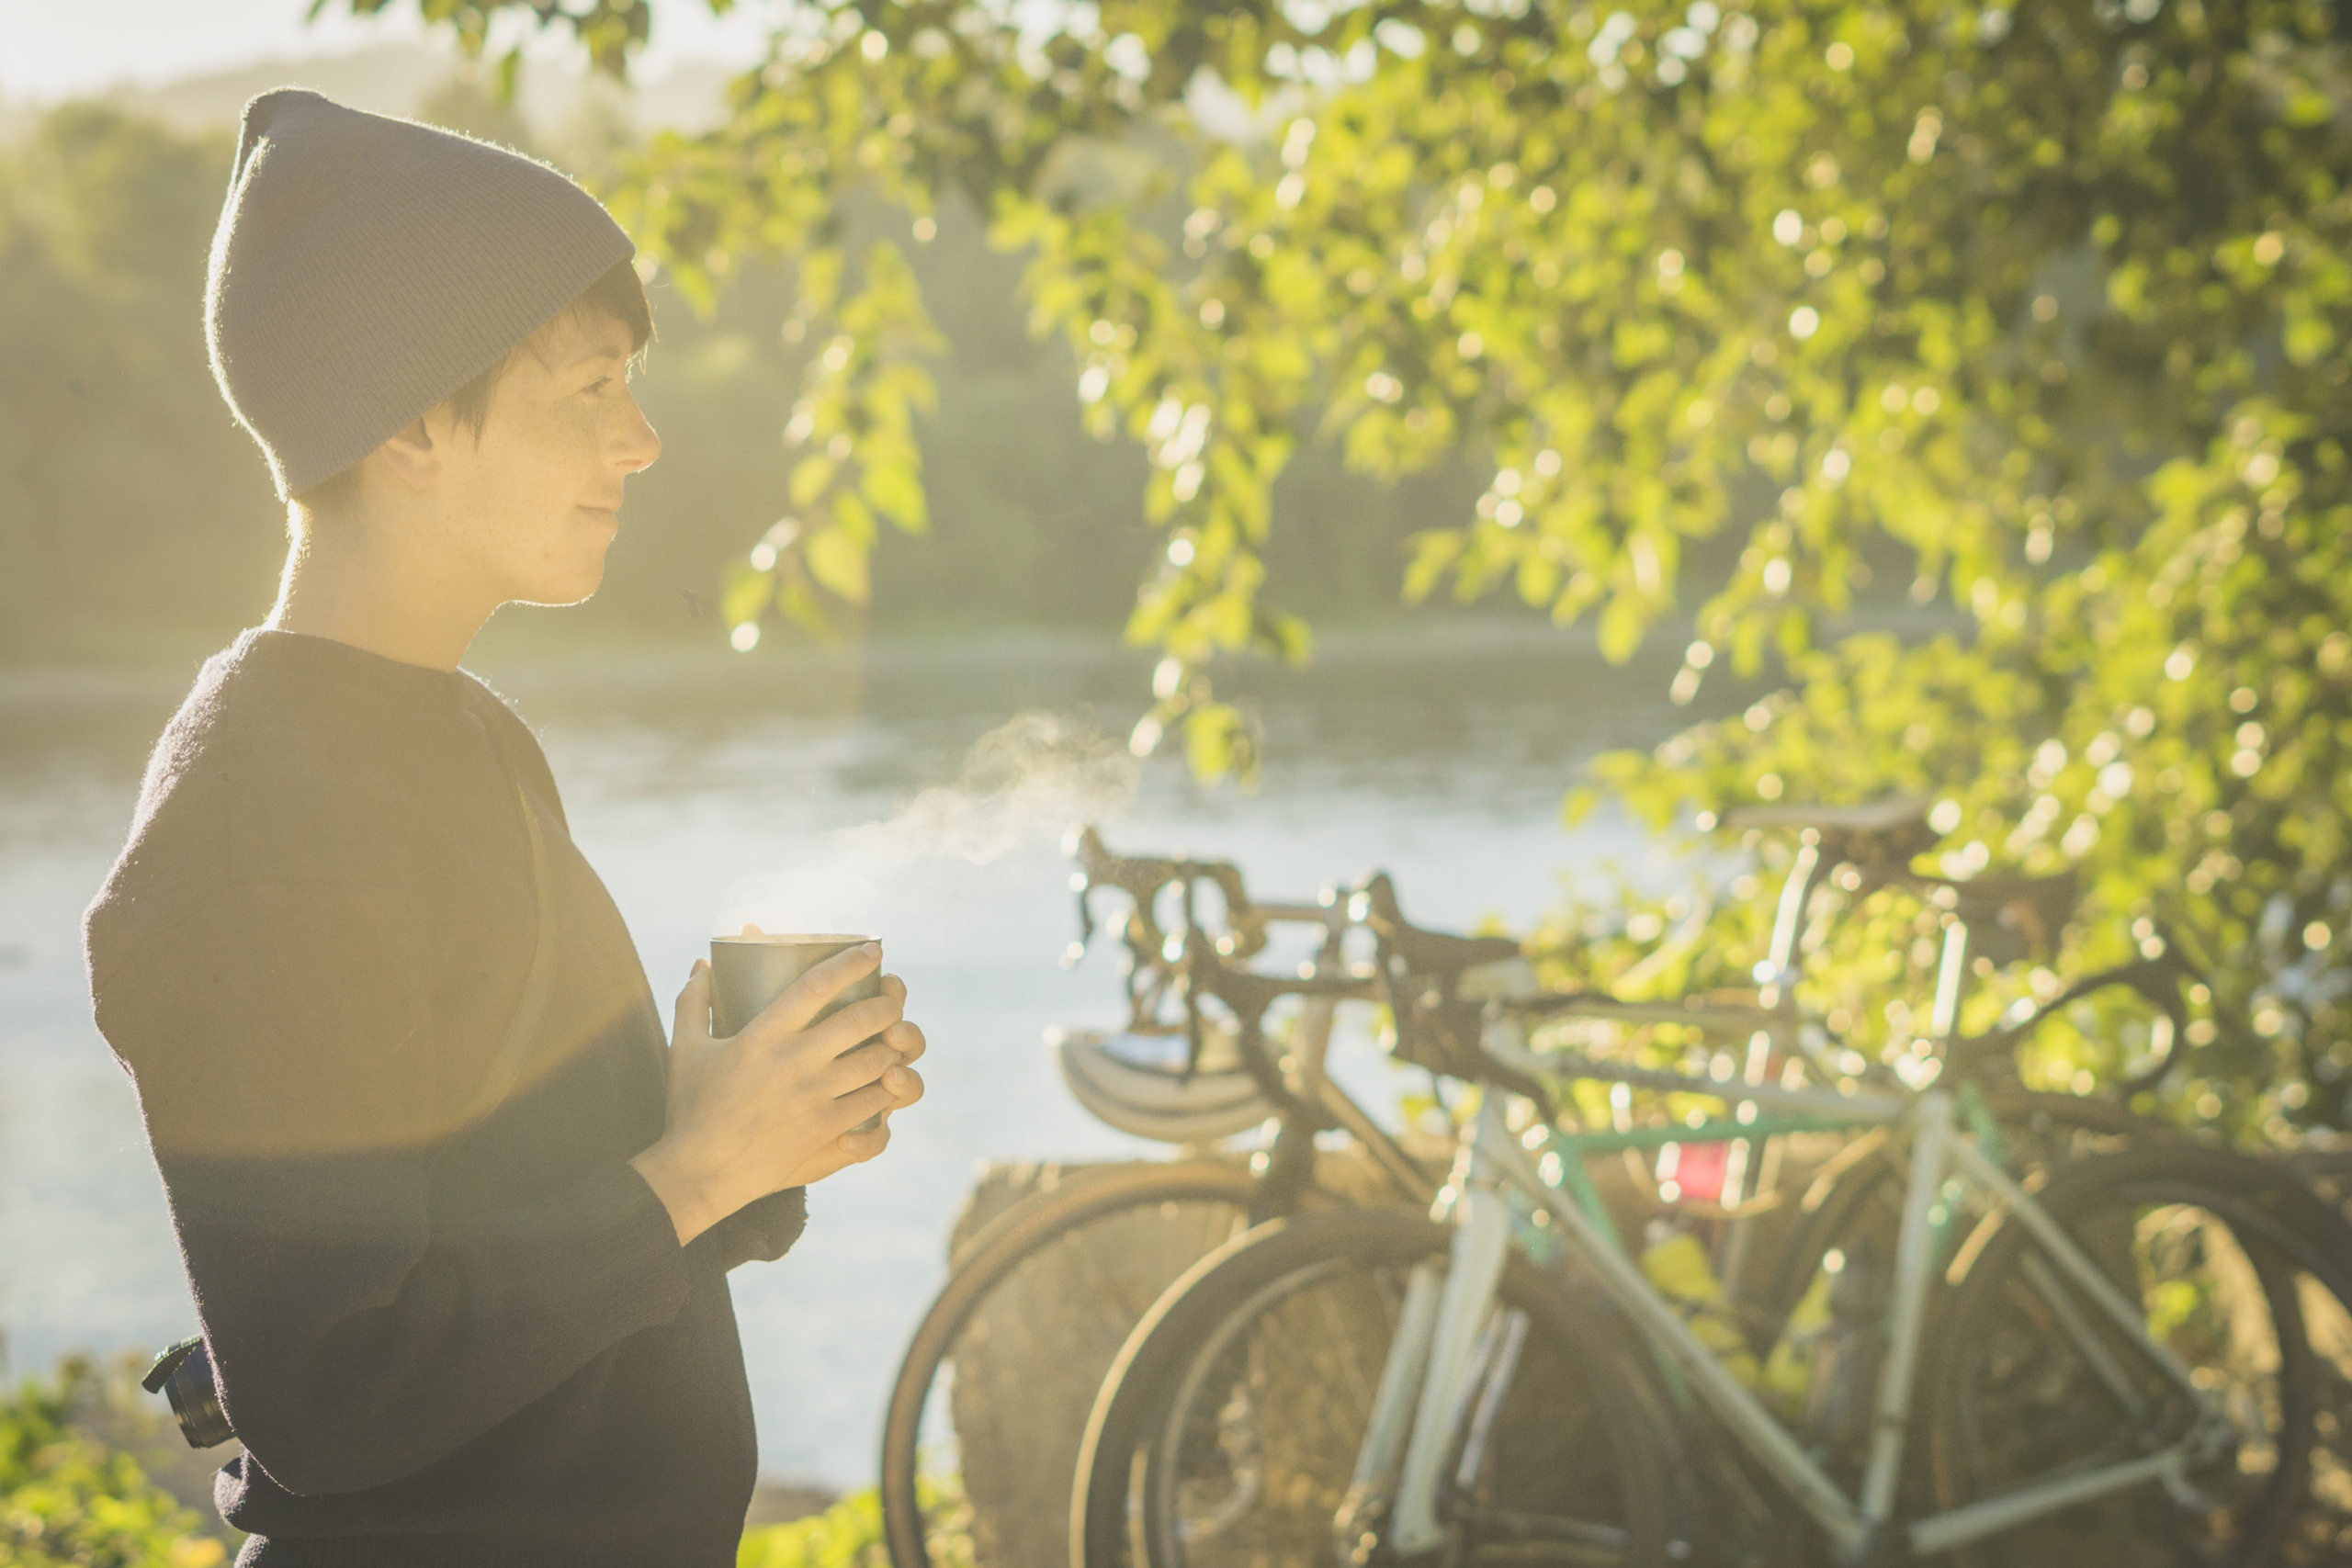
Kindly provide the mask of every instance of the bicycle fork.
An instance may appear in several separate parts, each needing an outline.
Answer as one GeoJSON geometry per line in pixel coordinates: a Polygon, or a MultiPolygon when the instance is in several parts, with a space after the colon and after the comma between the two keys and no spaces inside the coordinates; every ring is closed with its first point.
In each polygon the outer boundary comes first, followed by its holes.
{"type": "Polygon", "coordinates": [[[1515,1222],[1484,1147],[1488,1137],[1509,1137],[1501,1119],[1501,1096],[1486,1097],[1447,1189],[1438,1198],[1434,1215],[1453,1222],[1450,1254],[1442,1277],[1437,1264],[1424,1263],[1412,1269],[1346,1502],[1333,1523],[1339,1562],[1363,1562],[1382,1541],[1399,1559],[1436,1551],[1448,1540],[1437,1503],[1462,1421],[1473,1416],[1490,1422],[1500,1393],[1494,1374],[1515,1360],[1520,1337],[1513,1325],[1492,1333],[1490,1320],[1515,1222]]]}

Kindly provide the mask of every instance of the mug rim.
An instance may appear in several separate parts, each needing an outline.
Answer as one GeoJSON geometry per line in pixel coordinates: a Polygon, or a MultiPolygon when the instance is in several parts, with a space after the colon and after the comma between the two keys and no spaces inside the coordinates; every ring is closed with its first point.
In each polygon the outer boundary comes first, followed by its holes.
{"type": "Polygon", "coordinates": [[[728,943],[750,946],[825,945],[854,946],[880,941],[879,937],[869,934],[837,933],[763,933],[755,936],[738,934],[710,938],[714,944],[728,943]]]}

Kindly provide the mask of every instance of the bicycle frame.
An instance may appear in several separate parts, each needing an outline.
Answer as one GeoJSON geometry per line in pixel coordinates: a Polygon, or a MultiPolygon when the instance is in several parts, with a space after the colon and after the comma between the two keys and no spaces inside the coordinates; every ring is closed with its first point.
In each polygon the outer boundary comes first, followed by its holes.
{"type": "MultiPolygon", "coordinates": [[[[1457,1225],[1450,1266],[1422,1343],[1410,1344],[1403,1324],[1389,1357],[1419,1369],[1418,1399],[1382,1401],[1359,1454],[1359,1483],[1385,1468],[1395,1476],[1388,1544],[1400,1555],[1438,1548],[1447,1537],[1436,1506],[1459,1422],[1479,1395],[1478,1340],[1493,1315],[1494,1296],[1515,1221],[1506,1193],[1515,1190],[1541,1204],[1569,1251],[1589,1265],[1600,1287],[1680,1372],[1695,1395],[1820,1526],[1841,1565],[1870,1562],[1889,1540],[1938,1242],[1960,1191],[1973,1187],[2030,1232],[2053,1267],[2191,1402],[2199,1416],[2174,1443],[2138,1459],[2053,1478],[1913,1521],[1902,1528],[1909,1552],[1923,1557],[1954,1549],[2039,1517],[2154,1479],[2186,1487],[2186,1469],[2233,1429],[2221,1404],[2199,1389],[2180,1359],[2147,1335],[2143,1306],[2129,1300],[2033,1198],[1961,1133],[1951,1093],[1843,1095],[1686,1077],[1678,1089],[1793,1112],[1804,1125],[1886,1126],[1910,1135],[1912,1156],[1895,1253],[1886,1357],[1875,1393],[1875,1419],[1859,1496],[1849,1496],[1750,1390],[1721,1364],[1622,1247],[1582,1177],[1581,1154],[1631,1134],[1573,1134],[1539,1125],[1524,1145],[1507,1129],[1503,1096],[1489,1088],[1464,1139],[1453,1180],[1438,1205],[1457,1225]],[[1410,1423],[1404,1441],[1386,1424],[1410,1423]]],[[[1514,1068],[1549,1070],[1542,1057],[1491,1037],[1488,1051],[1514,1068]]],[[[2077,1313],[2057,1315],[2078,1340],[2090,1332],[2077,1313]]],[[[1792,1129],[1758,1121],[1740,1125],[1750,1136],[1792,1129]]]]}

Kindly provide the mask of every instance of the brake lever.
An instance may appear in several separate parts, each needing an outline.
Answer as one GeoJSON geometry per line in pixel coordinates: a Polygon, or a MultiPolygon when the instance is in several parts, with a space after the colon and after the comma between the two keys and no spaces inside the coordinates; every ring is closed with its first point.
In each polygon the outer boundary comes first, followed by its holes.
{"type": "Polygon", "coordinates": [[[1182,964],[1185,981],[1184,1002],[1187,1053],[1182,1082],[1189,1084],[1200,1068],[1204,1051],[1204,1032],[1201,1017],[1198,970],[1201,934],[1195,919],[1195,883],[1188,877],[1182,884],[1182,935],[1181,941],[1182,964]]]}
{"type": "Polygon", "coordinates": [[[1075,895],[1078,915],[1079,937],[1065,951],[1061,961],[1062,968],[1069,969],[1074,968],[1089,950],[1098,927],[1091,908],[1090,896],[1093,889],[1091,879],[1082,871],[1076,880],[1075,895]]]}

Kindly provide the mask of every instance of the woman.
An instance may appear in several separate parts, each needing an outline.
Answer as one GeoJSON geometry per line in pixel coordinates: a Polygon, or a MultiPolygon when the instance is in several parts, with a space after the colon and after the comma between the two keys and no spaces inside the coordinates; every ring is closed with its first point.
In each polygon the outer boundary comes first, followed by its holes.
{"type": "Polygon", "coordinates": [[[883,1151],[889,1132],[852,1129],[919,1099],[922,1032],[904,1018],[902,984],[812,1024],[820,1007],[879,964],[870,947],[829,961],[729,1041],[711,1041],[705,965],[680,994],[669,1041],[619,913],[570,839],[553,779],[527,727],[458,661],[499,604],[577,603],[595,591],[628,479],[661,450],[628,385],[651,326],[630,243],[593,198],[555,171],[497,147],[284,90],[249,105],[212,259],[206,317],[217,379],[287,499],[291,543],[272,615],[209,662],[153,752],[127,847],[85,918],[97,1021],[136,1081],[224,1410],[244,1446],[215,1487],[249,1564],[731,1563],[756,1458],[726,1270],[784,1252],[801,1229],[805,1185],[883,1151]]]}

